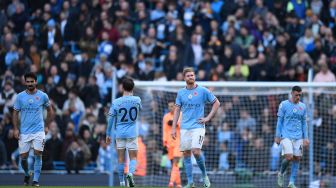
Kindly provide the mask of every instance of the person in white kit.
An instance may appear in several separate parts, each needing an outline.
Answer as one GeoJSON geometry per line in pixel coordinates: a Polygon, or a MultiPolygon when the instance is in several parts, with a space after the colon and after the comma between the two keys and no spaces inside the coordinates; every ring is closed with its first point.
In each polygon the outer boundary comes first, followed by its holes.
{"type": "Polygon", "coordinates": [[[307,112],[306,105],[300,101],[300,97],[302,94],[302,89],[298,86],[293,86],[291,93],[291,98],[287,100],[282,101],[279,106],[278,114],[278,118],[276,132],[275,141],[277,144],[281,144],[282,150],[282,154],[284,157],[281,163],[280,171],[278,175],[278,186],[283,188],[284,184],[284,176],[287,168],[291,161],[291,171],[289,183],[287,188],[297,188],[294,184],[299,168],[299,161],[303,154],[303,147],[307,147],[309,144],[307,126],[306,120],[307,112]]]}
{"type": "Polygon", "coordinates": [[[13,106],[14,110],[13,115],[13,120],[14,134],[15,138],[19,140],[19,150],[21,161],[21,165],[23,169],[25,174],[24,179],[24,185],[29,185],[30,178],[30,174],[27,161],[29,151],[31,147],[34,149],[34,162],[33,179],[32,186],[39,187],[39,177],[41,172],[42,164],[42,153],[44,148],[45,140],[45,135],[48,131],[48,127],[47,127],[53,118],[53,110],[50,104],[49,99],[47,94],[37,89],[37,76],[33,73],[26,73],[24,77],[27,89],[18,94],[13,106]],[[47,112],[46,123],[44,120],[44,108],[47,112]],[[20,131],[19,128],[19,124],[20,126],[20,131]]]}

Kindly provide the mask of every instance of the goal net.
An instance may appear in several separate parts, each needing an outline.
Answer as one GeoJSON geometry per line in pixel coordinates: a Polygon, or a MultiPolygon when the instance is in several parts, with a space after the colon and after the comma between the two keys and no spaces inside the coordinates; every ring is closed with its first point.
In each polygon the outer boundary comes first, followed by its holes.
{"type": "MultiPolygon", "coordinates": [[[[222,104],[215,117],[206,126],[206,134],[202,148],[206,161],[206,167],[213,187],[254,187],[263,188],[276,187],[276,179],[280,164],[280,156],[281,148],[274,143],[274,135],[276,127],[278,106],[281,101],[289,98],[291,88],[296,83],[266,83],[226,82],[221,83],[199,82],[199,84],[211,90],[222,104]]],[[[336,133],[336,88],[329,84],[324,85],[318,84],[298,83],[303,89],[302,101],[308,106],[308,122],[311,142],[313,147],[305,151],[301,163],[296,185],[300,187],[309,187],[309,181],[324,179],[328,175],[334,176],[336,171],[336,147],[335,143],[336,133]]],[[[141,153],[144,162],[140,162],[142,169],[146,173],[136,177],[137,184],[144,186],[168,186],[170,176],[171,164],[164,149],[162,139],[163,131],[162,118],[168,111],[168,101],[174,101],[178,90],[186,85],[182,82],[136,82],[135,95],[141,96],[143,108],[138,122],[139,130],[143,146],[141,153]]],[[[193,167],[194,181],[197,186],[202,186],[201,172],[194,160],[193,167]]],[[[186,184],[186,175],[181,162],[180,166],[182,185],[186,184]]],[[[205,114],[209,113],[211,106],[207,104],[205,114]]]]}

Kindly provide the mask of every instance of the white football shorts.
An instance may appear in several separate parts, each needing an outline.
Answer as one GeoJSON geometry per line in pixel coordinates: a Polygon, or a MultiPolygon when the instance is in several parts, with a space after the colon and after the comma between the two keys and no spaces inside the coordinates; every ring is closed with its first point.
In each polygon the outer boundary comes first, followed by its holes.
{"type": "Polygon", "coordinates": [[[20,154],[29,152],[30,148],[33,148],[34,150],[43,151],[45,143],[45,132],[36,132],[38,133],[28,134],[20,134],[19,145],[19,152],[20,154]]]}
{"type": "Polygon", "coordinates": [[[291,154],[295,156],[302,156],[303,154],[303,139],[299,139],[297,140],[285,138],[283,139],[282,139],[280,143],[282,147],[282,155],[289,154],[291,154]]]}
{"type": "Polygon", "coordinates": [[[180,132],[180,136],[181,140],[180,145],[180,150],[183,151],[190,150],[194,148],[196,148],[201,149],[203,144],[205,133],[205,128],[198,128],[194,129],[190,129],[190,130],[185,129],[181,129],[180,132]]]}
{"type": "Polygon", "coordinates": [[[134,138],[118,138],[116,139],[116,143],[117,149],[125,149],[127,148],[129,150],[138,150],[138,138],[136,137],[134,138]]]}

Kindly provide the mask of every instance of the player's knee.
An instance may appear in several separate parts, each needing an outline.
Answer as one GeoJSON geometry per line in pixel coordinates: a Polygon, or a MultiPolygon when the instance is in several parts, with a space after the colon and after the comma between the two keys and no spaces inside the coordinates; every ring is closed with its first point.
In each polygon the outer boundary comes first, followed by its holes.
{"type": "Polygon", "coordinates": [[[190,157],[191,155],[191,151],[189,150],[185,151],[183,153],[184,158],[185,157],[190,157]]]}
{"type": "Polygon", "coordinates": [[[129,155],[131,160],[136,160],[137,158],[137,150],[129,150],[129,155]]]}
{"type": "Polygon", "coordinates": [[[42,151],[34,150],[34,155],[37,156],[42,156],[42,151]]]}
{"type": "Polygon", "coordinates": [[[291,155],[287,155],[285,156],[286,160],[291,161],[293,160],[293,156],[291,155]]]}
{"type": "Polygon", "coordinates": [[[293,156],[293,159],[291,160],[296,161],[300,161],[301,157],[299,156],[293,156]]]}
{"type": "Polygon", "coordinates": [[[197,159],[201,154],[201,150],[199,149],[192,149],[193,156],[194,155],[197,159]]]}
{"type": "Polygon", "coordinates": [[[21,159],[23,160],[27,160],[28,156],[28,153],[23,153],[21,154],[20,155],[21,159]]]}

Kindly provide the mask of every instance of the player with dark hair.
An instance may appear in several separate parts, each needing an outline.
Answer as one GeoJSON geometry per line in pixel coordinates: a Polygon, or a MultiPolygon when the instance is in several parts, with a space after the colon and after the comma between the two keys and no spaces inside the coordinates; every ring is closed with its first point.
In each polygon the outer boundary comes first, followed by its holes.
{"type": "Polygon", "coordinates": [[[129,186],[134,187],[135,185],[133,175],[135,171],[138,147],[138,129],[136,123],[138,117],[141,109],[141,101],[140,97],[133,96],[133,92],[134,84],[133,80],[129,78],[125,78],[122,80],[123,96],[113,101],[110,110],[109,109],[108,127],[106,131],[106,143],[111,144],[111,134],[115,134],[116,142],[118,157],[118,171],[120,183],[120,186],[125,186],[124,175],[125,158],[126,148],[128,151],[130,160],[129,167],[129,172],[126,177],[128,181],[129,186]]]}
{"type": "Polygon", "coordinates": [[[14,103],[13,122],[14,131],[14,135],[19,141],[19,149],[21,160],[21,165],[23,169],[25,174],[24,181],[24,185],[29,185],[30,177],[31,176],[28,167],[27,159],[30,148],[33,147],[34,151],[34,173],[32,185],[38,187],[39,185],[39,177],[41,172],[42,164],[42,154],[44,147],[45,139],[45,135],[48,131],[48,126],[53,118],[53,110],[50,104],[49,99],[47,94],[37,89],[37,76],[33,73],[26,73],[24,77],[27,89],[18,94],[16,99],[14,103]],[[43,120],[44,108],[47,112],[46,122],[43,120]],[[17,128],[20,124],[20,130],[17,128]],[[18,117],[20,112],[20,118],[18,117]]]}
{"type": "Polygon", "coordinates": [[[283,188],[284,184],[284,176],[287,168],[291,161],[291,171],[290,178],[288,186],[290,188],[297,188],[294,184],[299,168],[299,161],[303,154],[303,147],[307,147],[309,144],[307,126],[306,120],[307,112],[305,103],[300,102],[300,98],[302,94],[302,89],[298,86],[294,86],[291,91],[291,98],[287,100],[282,101],[279,106],[275,140],[276,144],[281,144],[282,148],[282,154],[284,157],[281,163],[281,167],[278,176],[278,185],[283,188]]]}

